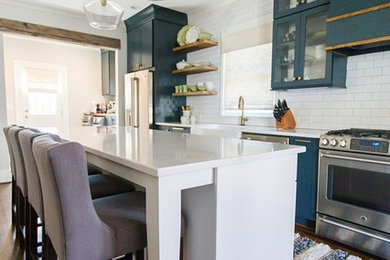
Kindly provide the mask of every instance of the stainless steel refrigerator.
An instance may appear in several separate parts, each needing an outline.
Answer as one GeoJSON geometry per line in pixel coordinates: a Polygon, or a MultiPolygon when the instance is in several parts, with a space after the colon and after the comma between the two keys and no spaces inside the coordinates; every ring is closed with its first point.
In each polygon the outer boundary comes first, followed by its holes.
{"type": "Polygon", "coordinates": [[[126,126],[130,126],[140,128],[151,128],[153,125],[153,73],[148,70],[144,70],[131,73],[125,75],[125,106],[126,110],[125,114],[126,118],[126,126]]]}

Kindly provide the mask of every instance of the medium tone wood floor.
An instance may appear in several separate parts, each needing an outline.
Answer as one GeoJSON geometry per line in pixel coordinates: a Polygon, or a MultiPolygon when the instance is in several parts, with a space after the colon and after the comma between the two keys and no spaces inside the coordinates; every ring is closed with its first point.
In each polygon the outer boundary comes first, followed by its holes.
{"type": "MultiPolygon", "coordinates": [[[[24,249],[21,249],[18,242],[15,238],[15,230],[11,224],[11,184],[0,184],[0,260],[20,260],[24,259],[24,249]]],[[[317,242],[327,244],[334,249],[340,249],[349,252],[349,253],[360,257],[364,260],[376,260],[380,259],[375,257],[335,242],[317,237],[311,229],[308,229],[302,226],[296,225],[296,232],[300,233],[303,236],[309,237],[317,242]]]]}
{"type": "Polygon", "coordinates": [[[24,259],[24,249],[20,248],[18,240],[15,239],[15,229],[11,223],[11,184],[0,184],[0,260],[20,260],[24,259]]]}

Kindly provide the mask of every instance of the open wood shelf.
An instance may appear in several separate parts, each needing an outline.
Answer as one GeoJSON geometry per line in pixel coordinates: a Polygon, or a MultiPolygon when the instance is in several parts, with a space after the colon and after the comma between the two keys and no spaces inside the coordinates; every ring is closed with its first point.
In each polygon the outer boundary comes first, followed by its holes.
{"type": "Polygon", "coordinates": [[[217,95],[217,92],[213,91],[197,91],[195,92],[176,93],[173,93],[172,96],[200,96],[213,95],[217,95]]]}
{"type": "Polygon", "coordinates": [[[186,44],[186,45],[173,48],[173,51],[176,52],[182,52],[187,53],[191,52],[196,51],[207,48],[217,46],[219,45],[219,43],[211,40],[198,40],[197,42],[189,44],[186,44]]]}
{"type": "Polygon", "coordinates": [[[219,70],[218,69],[218,67],[210,66],[193,66],[195,67],[184,68],[186,69],[176,70],[172,71],[173,74],[178,74],[187,75],[201,73],[215,71],[219,70]]]}

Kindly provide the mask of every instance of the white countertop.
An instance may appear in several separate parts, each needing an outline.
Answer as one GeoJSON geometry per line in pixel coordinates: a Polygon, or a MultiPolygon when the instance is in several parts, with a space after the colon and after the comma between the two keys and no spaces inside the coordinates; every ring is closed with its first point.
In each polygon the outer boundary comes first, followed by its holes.
{"type": "Polygon", "coordinates": [[[191,125],[185,125],[178,123],[156,123],[156,125],[166,126],[181,127],[188,127],[194,129],[202,129],[212,131],[212,130],[219,131],[229,131],[234,132],[232,136],[241,137],[237,135],[239,135],[243,132],[258,134],[278,135],[283,136],[291,136],[302,137],[315,138],[319,138],[321,134],[327,133],[327,130],[315,129],[301,129],[299,128],[286,130],[282,129],[277,129],[273,127],[249,126],[232,125],[222,124],[202,124],[202,123],[191,125]]]}
{"type": "Polygon", "coordinates": [[[116,162],[149,174],[155,176],[161,176],[175,174],[209,168],[217,167],[241,162],[257,160],[264,157],[272,157],[282,155],[288,153],[300,153],[305,151],[305,147],[283,145],[274,143],[261,142],[222,137],[186,134],[145,129],[144,131],[128,127],[115,127],[72,127],[67,130],[67,135],[62,136],[63,138],[81,143],[85,148],[88,153],[88,151],[116,162]]]}

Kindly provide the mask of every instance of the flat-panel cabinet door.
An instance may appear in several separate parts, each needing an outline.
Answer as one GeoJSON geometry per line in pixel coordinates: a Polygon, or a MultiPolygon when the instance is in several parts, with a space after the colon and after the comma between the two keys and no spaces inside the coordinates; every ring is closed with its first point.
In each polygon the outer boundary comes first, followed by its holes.
{"type": "Polygon", "coordinates": [[[101,55],[101,67],[102,85],[102,95],[110,95],[109,84],[110,84],[109,80],[109,52],[107,51],[108,52],[103,52],[101,55]]]}
{"type": "Polygon", "coordinates": [[[115,60],[115,52],[113,51],[109,51],[109,95],[114,96],[116,95],[116,85],[115,78],[116,80],[115,60]]]}
{"type": "Polygon", "coordinates": [[[141,31],[140,27],[138,27],[128,32],[127,37],[127,48],[128,56],[127,54],[128,60],[128,72],[136,71],[140,69],[139,68],[141,63],[141,31]]]}
{"type": "Polygon", "coordinates": [[[297,72],[299,68],[299,43],[300,13],[283,18],[274,21],[273,44],[273,50],[272,83],[272,88],[274,89],[286,87],[292,82],[297,81],[297,72]]]}
{"type": "Polygon", "coordinates": [[[315,7],[321,5],[325,4],[330,2],[330,0],[275,0],[274,5],[274,18],[278,18],[296,13],[315,7]]]}
{"type": "Polygon", "coordinates": [[[141,45],[141,58],[140,69],[150,68],[153,67],[153,21],[148,22],[144,24],[145,25],[140,26],[141,34],[141,39],[140,37],[141,45]]]}
{"type": "Polygon", "coordinates": [[[303,81],[302,82],[303,87],[306,84],[312,87],[316,85],[329,84],[331,83],[332,67],[332,56],[331,52],[325,52],[326,40],[326,20],[328,16],[328,5],[306,11],[302,13],[301,19],[302,30],[300,43],[300,58],[301,62],[298,75],[298,79],[303,81]]]}
{"type": "Polygon", "coordinates": [[[298,155],[297,184],[296,209],[296,222],[310,227],[314,227],[315,220],[316,206],[317,191],[318,161],[318,144],[319,140],[314,138],[290,137],[290,145],[298,145],[306,147],[306,152],[298,155]]]}

